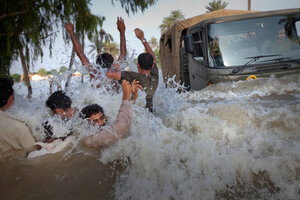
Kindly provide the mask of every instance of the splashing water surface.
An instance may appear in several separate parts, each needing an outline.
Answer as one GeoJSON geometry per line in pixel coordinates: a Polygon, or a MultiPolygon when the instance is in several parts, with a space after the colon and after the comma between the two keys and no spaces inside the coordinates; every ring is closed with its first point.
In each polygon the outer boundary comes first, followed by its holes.
{"type": "MultiPolygon", "coordinates": [[[[176,93],[178,88],[166,88],[160,76],[160,84],[154,97],[154,113],[150,113],[144,108],[146,95],[139,91],[139,98],[133,106],[133,119],[128,137],[105,149],[96,151],[85,148],[78,140],[94,131],[86,128],[85,124],[76,117],[65,125],[50,118],[49,112],[45,107],[45,101],[49,95],[47,82],[33,82],[34,96],[30,103],[23,97],[26,93],[24,85],[15,84],[16,102],[10,112],[27,123],[34,131],[34,135],[37,140],[43,140],[44,135],[40,125],[44,120],[49,119],[55,124],[57,137],[73,126],[78,135],[73,142],[73,147],[56,155],[48,155],[32,160],[4,161],[0,162],[0,171],[7,170],[9,175],[0,174],[0,183],[4,184],[4,178],[10,179],[9,184],[21,190],[21,185],[26,184],[27,191],[30,187],[31,195],[24,191],[18,193],[30,199],[38,199],[43,195],[60,199],[138,199],[299,199],[300,190],[300,75],[278,78],[274,77],[245,81],[222,83],[210,86],[200,91],[176,93]],[[33,187],[37,184],[29,180],[31,176],[45,176],[46,183],[40,187],[47,188],[38,193],[33,187]],[[40,172],[42,167],[49,175],[40,172]],[[19,180],[11,180],[23,177],[19,180]]],[[[104,88],[96,89],[87,80],[83,84],[74,77],[67,92],[73,101],[73,106],[82,109],[86,104],[97,103],[103,107],[111,123],[115,120],[121,103],[122,92],[116,93],[104,88]]],[[[15,190],[0,191],[4,198],[15,190]]],[[[5,186],[9,189],[8,182],[5,186]]]]}

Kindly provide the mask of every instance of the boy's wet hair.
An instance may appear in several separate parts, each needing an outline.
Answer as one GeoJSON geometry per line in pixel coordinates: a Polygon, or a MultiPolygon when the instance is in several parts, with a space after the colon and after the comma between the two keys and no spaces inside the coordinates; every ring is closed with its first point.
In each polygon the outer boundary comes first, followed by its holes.
{"type": "Polygon", "coordinates": [[[111,64],[112,65],[114,61],[114,59],[111,54],[107,53],[103,53],[103,54],[98,55],[96,59],[96,63],[102,67],[103,68],[110,68],[111,64]]]}
{"type": "Polygon", "coordinates": [[[13,85],[14,84],[12,80],[7,78],[0,78],[0,107],[4,107],[6,104],[9,98],[13,93],[14,92],[13,85]]]}
{"type": "Polygon", "coordinates": [[[91,117],[89,116],[102,112],[100,113],[104,114],[103,108],[97,104],[91,104],[93,105],[89,105],[83,108],[80,113],[80,117],[84,119],[89,118],[91,117]]]}
{"type": "Polygon", "coordinates": [[[148,53],[141,53],[138,57],[138,62],[141,68],[142,69],[146,70],[150,70],[152,67],[154,59],[152,55],[148,53]]]}
{"type": "Polygon", "coordinates": [[[71,100],[63,91],[57,91],[51,94],[46,102],[46,106],[50,108],[52,111],[56,109],[56,108],[66,110],[70,108],[71,108],[72,101],[71,100]]]}

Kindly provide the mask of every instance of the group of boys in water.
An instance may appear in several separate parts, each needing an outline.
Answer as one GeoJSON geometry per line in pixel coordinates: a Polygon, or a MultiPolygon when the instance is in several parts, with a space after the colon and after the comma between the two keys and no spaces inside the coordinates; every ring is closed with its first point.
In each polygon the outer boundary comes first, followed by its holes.
{"type": "MultiPolygon", "coordinates": [[[[103,147],[115,143],[121,138],[127,135],[130,129],[132,115],[131,100],[135,100],[138,96],[138,89],[145,91],[146,95],[146,107],[151,113],[153,110],[153,96],[156,90],[158,83],[158,69],[156,65],[156,59],[153,51],[147,42],[141,29],[136,28],[134,31],[137,38],[141,41],[145,48],[146,52],[139,55],[137,64],[138,72],[128,71],[121,71],[119,63],[115,63],[111,54],[104,53],[97,56],[96,63],[103,68],[107,68],[106,77],[111,80],[121,84],[123,91],[122,102],[116,120],[109,128],[105,129],[100,128],[92,135],[85,138],[84,142],[87,146],[94,147],[103,147]]],[[[0,78],[0,84],[1,88],[0,93],[0,122],[0,155],[10,150],[17,149],[26,149],[30,150],[39,149],[44,145],[36,145],[35,140],[26,124],[12,118],[4,113],[14,103],[14,97],[13,82],[6,78],[0,78]]],[[[79,109],[71,107],[72,101],[63,91],[56,91],[50,95],[46,102],[46,106],[51,110],[52,114],[57,115],[63,120],[66,121],[74,117],[79,109]]],[[[65,23],[65,29],[69,34],[73,43],[73,47],[83,66],[86,67],[91,79],[97,78],[98,72],[97,67],[91,64],[85,54],[74,32],[74,25],[71,23],[65,23]]],[[[80,117],[88,120],[91,125],[101,127],[106,125],[107,120],[103,108],[97,104],[92,104],[83,108],[79,114],[80,117]]],[[[123,62],[126,58],[127,53],[126,48],[125,25],[123,19],[118,17],[117,22],[117,27],[120,33],[120,55],[117,62],[123,62]]],[[[47,121],[43,125],[45,133],[45,137],[44,144],[49,144],[57,140],[64,140],[71,134],[66,134],[65,137],[57,138],[54,137],[53,128],[47,121]]]]}

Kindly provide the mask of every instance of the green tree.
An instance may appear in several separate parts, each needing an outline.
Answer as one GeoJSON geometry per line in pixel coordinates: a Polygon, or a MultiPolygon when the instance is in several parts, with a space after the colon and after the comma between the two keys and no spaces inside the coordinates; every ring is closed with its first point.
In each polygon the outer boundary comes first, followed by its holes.
{"type": "Polygon", "coordinates": [[[47,75],[51,75],[53,73],[51,71],[47,71],[46,74],[47,75]]]}
{"type": "Polygon", "coordinates": [[[158,67],[159,67],[160,69],[161,65],[159,50],[159,46],[156,38],[155,37],[151,37],[151,38],[148,42],[154,53],[156,57],[156,62],[158,67]]]}
{"type": "Polygon", "coordinates": [[[159,27],[161,31],[161,33],[163,33],[167,30],[174,24],[175,24],[177,20],[178,21],[185,19],[183,14],[181,10],[175,10],[171,11],[171,12],[169,16],[164,18],[161,25],[159,27]]]}
{"type": "MultiPolygon", "coordinates": [[[[26,69],[29,69],[30,57],[34,61],[39,57],[43,57],[43,48],[45,47],[49,49],[51,53],[53,43],[57,34],[53,31],[61,27],[61,23],[67,21],[71,21],[75,22],[76,31],[82,39],[83,35],[88,34],[88,37],[92,37],[93,29],[96,29],[95,24],[102,17],[97,17],[91,14],[88,7],[90,4],[91,0],[9,0],[2,0],[0,8],[0,74],[5,76],[9,75],[9,69],[12,61],[18,59],[22,54],[26,65],[26,69]]],[[[155,4],[157,0],[141,0],[137,1],[127,0],[114,0],[120,2],[122,6],[128,14],[131,10],[133,14],[139,10],[143,11],[149,7],[155,4]]],[[[69,37],[66,33],[65,37],[69,37]]]]}
{"type": "Polygon", "coordinates": [[[11,76],[14,82],[19,82],[21,78],[21,75],[19,74],[12,74],[11,76]]]}
{"type": "Polygon", "coordinates": [[[3,0],[0,7],[0,74],[7,76],[9,73],[9,69],[12,61],[17,59],[20,57],[24,73],[25,80],[29,90],[28,97],[30,97],[32,91],[28,76],[28,72],[30,60],[33,62],[39,57],[43,57],[43,47],[49,48],[51,56],[52,45],[56,37],[56,32],[53,31],[61,26],[61,22],[68,21],[73,18],[81,18],[86,17],[86,15],[82,16],[84,12],[80,12],[87,8],[91,0],[71,0],[67,1],[63,0],[57,0],[53,1],[45,0],[10,0],[12,1],[3,0]]]}
{"type": "Polygon", "coordinates": [[[225,9],[228,5],[230,3],[226,2],[222,2],[222,0],[214,0],[211,2],[207,4],[209,5],[205,7],[208,11],[206,12],[211,12],[221,9],[225,9]]]}
{"type": "Polygon", "coordinates": [[[121,3],[122,9],[123,7],[128,14],[130,13],[130,11],[134,14],[138,12],[138,10],[141,10],[142,12],[150,6],[152,6],[159,0],[112,0],[113,5],[114,3],[114,1],[119,1],[121,3]]]}
{"type": "Polygon", "coordinates": [[[99,48],[97,48],[97,52],[99,55],[102,51],[103,45],[103,39],[105,43],[109,43],[114,41],[112,35],[108,33],[103,29],[102,24],[100,26],[100,30],[98,34],[100,39],[99,42],[99,48]]]}
{"type": "Polygon", "coordinates": [[[158,68],[161,68],[161,61],[160,57],[159,48],[155,50],[154,49],[154,53],[156,57],[156,61],[158,68]]]}
{"type": "Polygon", "coordinates": [[[59,72],[60,73],[64,73],[67,69],[67,67],[63,66],[61,66],[59,72]]]}
{"type": "Polygon", "coordinates": [[[52,69],[50,70],[51,74],[52,74],[58,71],[56,69],[52,69]]]}
{"type": "MultiPolygon", "coordinates": [[[[64,27],[60,25],[66,21],[71,21],[75,22],[76,32],[81,39],[82,44],[84,47],[84,38],[86,33],[91,38],[93,33],[96,28],[95,24],[99,23],[99,17],[92,15],[89,11],[88,6],[91,0],[9,0],[2,0],[0,8],[0,75],[8,76],[10,67],[12,62],[20,57],[25,77],[29,92],[27,97],[30,97],[32,91],[28,76],[29,63],[34,61],[39,57],[43,57],[43,48],[46,48],[50,50],[50,57],[52,54],[52,46],[56,36],[55,30],[64,27]]],[[[130,10],[134,13],[139,10],[143,11],[149,6],[153,5],[158,0],[141,0],[137,1],[127,0],[115,0],[120,2],[128,14],[130,10]]],[[[69,35],[64,34],[67,40],[69,35]]]]}
{"type": "Polygon", "coordinates": [[[99,32],[96,33],[91,41],[92,41],[92,43],[89,47],[92,49],[89,52],[90,55],[94,53],[95,52],[97,52],[97,55],[101,54],[103,50],[103,40],[105,43],[109,43],[114,41],[112,35],[106,32],[103,28],[103,24],[100,24],[100,28],[99,32]]]}
{"type": "Polygon", "coordinates": [[[47,75],[47,71],[43,68],[41,68],[38,70],[38,74],[42,76],[46,76],[47,75]]]}
{"type": "Polygon", "coordinates": [[[148,42],[150,46],[153,50],[153,51],[157,49],[158,47],[158,43],[156,38],[155,37],[151,37],[149,41],[148,42]]]}
{"type": "Polygon", "coordinates": [[[111,54],[114,58],[115,61],[120,53],[119,44],[115,43],[116,42],[108,43],[104,42],[103,47],[104,51],[111,54]]]}

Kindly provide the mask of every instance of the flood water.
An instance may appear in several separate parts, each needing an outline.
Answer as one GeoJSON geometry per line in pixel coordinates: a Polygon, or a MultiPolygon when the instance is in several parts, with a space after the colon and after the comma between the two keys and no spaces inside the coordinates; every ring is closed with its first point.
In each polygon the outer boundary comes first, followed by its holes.
{"type": "MultiPolygon", "coordinates": [[[[0,199],[137,199],[163,199],[300,199],[300,75],[278,78],[274,77],[245,81],[222,83],[210,86],[200,91],[177,93],[177,88],[166,88],[161,78],[154,100],[154,114],[144,109],[144,94],[139,91],[139,98],[133,106],[133,118],[129,135],[115,144],[103,150],[87,149],[79,143],[80,139],[90,132],[79,122],[71,122],[65,126],[75,126],[78,133],[71,146],[63,151],[53,155],[45,155],[30,160],[23,156],[0,160],[0,199]]],[[[34,130],[34,135],[37,140],[42,140],[41,122],[49,117],[49,112],[45,107],[45,101],[49,95],[47,81],[33,83],[34,95],[30,103],[24,97],[26,91],[21,84],[15,84],[16,102],[9,111],[26,122],[34,130]]],[[[66,93],[74,100],[72,105],[80,109],[88,104],[97,103],[101,105],[110,121],[115,120],[121,101],[122,95],[101,89],[92,88],[89,84],[74,80],[71,87],[66,93]]],[[[62,126],[58,121],[55,125],[60,131],[62,126]]]]}

